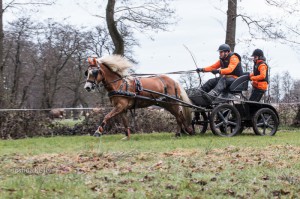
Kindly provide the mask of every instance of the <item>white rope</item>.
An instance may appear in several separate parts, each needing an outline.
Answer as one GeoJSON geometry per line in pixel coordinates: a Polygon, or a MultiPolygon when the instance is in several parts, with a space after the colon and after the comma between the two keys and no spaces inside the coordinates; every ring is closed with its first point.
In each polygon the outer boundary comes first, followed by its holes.
{"type": "MultiPolygon", "coordinates": [[[[97,108],[55,108],[39,109],[0,109],[0,112],[9,111],[50,111],[56,109],[72,110],[89,110],[98,109],[99,107],[97,108]]],[[[111,108],[110,106],[109,108],[111,108]]]]}
{"type": "MultiPolygon", "coordinates": [[[[0,109],[0,112],[17,111],[50,111],[55,109],[72,110],[90,110],[97,109],[100,107],[89,107],[85,108],[55,108],[39,109],[0,109]]],[[[300,105],[300,102],[292,102],[290,103],[269,103],[272,105],[300,105]]],[[[112,107],[104,107],[107,108],[114,108],[112,107]]]]}

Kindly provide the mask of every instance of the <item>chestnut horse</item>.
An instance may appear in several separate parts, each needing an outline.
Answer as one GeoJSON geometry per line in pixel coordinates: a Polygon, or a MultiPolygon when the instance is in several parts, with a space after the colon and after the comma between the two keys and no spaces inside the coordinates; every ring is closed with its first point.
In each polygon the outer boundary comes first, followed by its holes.
{"type": "Polygon", "coordinates": [[[180,136],[180,133],[185,131],[191,134],[193,133],[192,129],[189,125],[191,124],[191,108],[185,107],[173,100],[162,96],[161,94],[170,96],[191,104],[191,103],[184,89],[175,81],[167,76],[163,75],[147,77],[141,77],[139,78],[130,76],[128,72],[131,68],[133,64],[121,55],[109,55],[99,58],[88,59],[89,63],[89,66],[85,74],[87,78],[84,88],[89,92],[94,90],[99,83],[102,83],[107,92],[113,107],[112,111],[107,114],[95,133],[101,135],[104,130],[104,127],[109,119],[117,115],[121,115],[124,126],[125,126],[127,139],[130,139],[130,130],[126,114],[128,109],[143,108],[153,105],[159,105],[175,116],[178,126],[178,130],[175,136],[180,136]],[[148,92],[149,90],[155,93],[148,92]]]}

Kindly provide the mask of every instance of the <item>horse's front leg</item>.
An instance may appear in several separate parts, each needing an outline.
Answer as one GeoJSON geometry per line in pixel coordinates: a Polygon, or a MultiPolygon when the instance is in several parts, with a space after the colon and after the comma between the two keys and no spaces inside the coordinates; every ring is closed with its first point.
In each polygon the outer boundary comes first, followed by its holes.
{"type": "Polygon", "coordinates": [[[96,136],[100,136],[104,130],[104,126],[105,126],[108,120],[124,111],[125,107],[120,104],[117,104],[104,118],[104,119],[101,124],[96,131],[94,135],[96,136]]]}

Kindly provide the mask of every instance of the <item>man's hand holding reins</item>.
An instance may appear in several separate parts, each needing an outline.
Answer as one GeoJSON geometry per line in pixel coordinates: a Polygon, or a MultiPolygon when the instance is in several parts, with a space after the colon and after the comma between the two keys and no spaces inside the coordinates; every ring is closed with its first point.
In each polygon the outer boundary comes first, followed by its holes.
{"type": "Polygon", "coordinates": [[[204,72],[205,72],[204,69],[205,68],[197,68],[196,71],[197,73],[204,72]]]}
{"type": "Polygon", "coordinates": [[[215,69],[211,71],[214,75],[215,73],[215,75],[220,73],[220,70],[219,69],[215,69]]]}

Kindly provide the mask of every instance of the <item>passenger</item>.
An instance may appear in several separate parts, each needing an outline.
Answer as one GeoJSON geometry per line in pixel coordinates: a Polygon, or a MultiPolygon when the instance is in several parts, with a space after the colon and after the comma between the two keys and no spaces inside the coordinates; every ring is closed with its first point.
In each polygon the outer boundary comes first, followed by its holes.
{"type": "Polygon", "coordinates": [[[255,101],[259,102],[264,94],[268,87],[268,65],[265,63],[266,59],[262,50],[260,49],[255,49],[252,54],[253,59],[254,63],[253,69],[253,73],[250,74],[250,80],[252,81],[252,85],[253,87],[251,95],[249,99],[251,101],[255,101]]]}
{"type": "Polygon", "coordinates": [[[220,76],[209,80],[200,88],[207,93],[208,93],[208,95],[204,95],[208,102],[210,103],[222,92],[231,85],[236,78],[242,75],[243,75],[243,70],[241,64],[241,58],[239,54],[232,52],[231,51],[230,46],[227,44],[221,44],[218,49],[219,53],[219,57],[220,59],[214,64],[210,66],[203,68],[199,68],[195,71],[200,72],[211,72],[214,74],[220,74],[220,76]]]}

